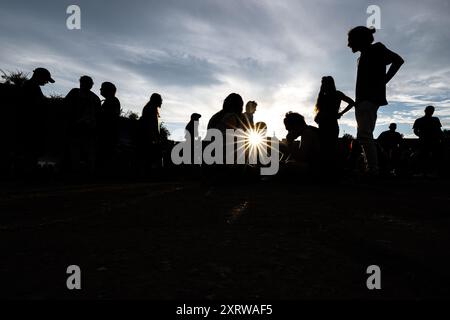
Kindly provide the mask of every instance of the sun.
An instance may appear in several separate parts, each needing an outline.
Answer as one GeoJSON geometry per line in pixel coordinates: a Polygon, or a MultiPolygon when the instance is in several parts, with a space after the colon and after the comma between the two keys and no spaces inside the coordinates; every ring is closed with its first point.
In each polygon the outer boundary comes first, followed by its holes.
{"type": "Polygon", "coordinates": [[[256,147],[262,144],[264,140],[264,136],[263,136],[262,132],[255,130],[251,129],[247,134],[248,144],[249,142],[250,146],[256,147]]]}

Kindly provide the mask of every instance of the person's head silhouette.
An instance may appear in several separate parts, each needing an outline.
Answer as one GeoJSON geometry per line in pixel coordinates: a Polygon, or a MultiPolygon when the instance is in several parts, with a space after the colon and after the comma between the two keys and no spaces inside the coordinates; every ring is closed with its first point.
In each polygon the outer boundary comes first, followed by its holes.
{"type": "Polygon", "coordinates": [[[332,76],[325,76],[323,77],[322,77],[320,90],[318,95],[315,107],[315,110],[316,114],[324,110],[324,108],[330,107],[329,103],[326,101],[329,101],[328,97],[332,96],[336,93],[336,89],[335,82],[332,76]]]}
{"type": "Polygon", "coordinates": [[[334,81],[333,77],[329,76],[323,76],[322,79],[320,93],[323,94],[335,93],[336,91],[335,81],[334,81]]]}
{"type": "Polygon", "coordinates": [[[90,91],[92,88],[94,83],[92,78],[88,76],[85,75],[85,76],[80,77],[79,81],[80,83],[80,89],[84,91],[90,91]]]}
{"type": "Polygon", "coordinates": [[[161,95],[157,93],[153,93],[151,96],[148,104],[154,108],[160,108],[162,105],[163,100],[162,99],[161,95]]]}
{"type": "Polygon", "coordinates": [[[192,113],[194,114],[191,114],[190,120],[193,121],[198,121],[201,117],[201,115],[197,113],[192,113]]]}
{"type": "Polygon", "coordinates": [[[364,26],[358,26],[348,31],[348,47],[350,47],[354,53],[360,51],[364,51],[368,47],[374,42],[374,38],[373,34],[377,31],[373,28],[368,28],[364,26]]]}
{"type": "Polygon", "coordinates": [[[266,123],[264,122],[257,122],[255,125],[255,129],[256,131],[261,133],[262,135],[266,135],[267,133],[267,128],[268,128],[266,123]]]}
{"type": "Polygon", "coordinates": [[[285,114],[284,123],[286,129],[288,132],[286,138],[288,142],[289,143],[293,142],[296,138],[302,135],[304,131],[307,126],[304,117],[298,113],[292,112],[291,111],[285,114]]]}
{"type": "Polygon", "coordinates": [[[241,96],[236,93],[232,93],[226,97],[223,104],[223,110],[227,113],[232,113],[241,114],[243,110],[243,100],[241,96]]]}
{"type": "Polygon", "coordinates": [[[395,123],[391,123],[389,126],[390,131],[395,132],[397,128],[397,124],[395,123]]]}
{"type": "Polygon", "coordinates": [[[425,116],[429,117],[433,117],[431,116],[433,115],[435,110],[434,106],[430,106],[432,105],[428,106],[425,109],[425,116]]]}
{"type": "Polygon", "coordinates": [[[100,94],[106,99],[115,97],[116,91],[117,90],[114,84],[110,82],[103,82],[100,89],[100,94]]]}
{"type": "Polygon", "coordinates": [[[256,112],[257,104],[255,101],[248,101],[246,105],[246,113],[250,114],[254,114],[256,112]]]}
{"type": "Polygon", "coordinates": [[[38,84],[39,86],[43,86],[47,84],[48,82],[52,83],[56,82],[52,79],[50,72],[47,69],[38,67],[33,72],[33,74],[31,80],[38,84]]]}

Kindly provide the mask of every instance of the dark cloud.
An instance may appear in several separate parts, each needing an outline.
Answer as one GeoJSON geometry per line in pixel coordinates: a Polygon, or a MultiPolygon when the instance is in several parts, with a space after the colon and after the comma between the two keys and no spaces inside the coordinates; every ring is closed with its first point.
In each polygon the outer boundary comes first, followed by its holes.
{"type": "Polygon", "coordinates": [[[192,86],[209,86],[221,84],[221,81],[215,76],[220,69],[206,60],[188,54],[168,52],[165,52],[165,56],[156,58],[148,57],[144,57],[138,60],[122,59],[118,60],[117,62],[134,72],[140,74],[144,77],[150,78],[164,86],[179,86],[188,88],[192,86]]]}
{"type": "MultiPolygon", "coordinates": [[[[371,1],[337,0],[315,0],[308,1],[286,0],[275,1],[269,0],[126,0],[78,0],[82,14],[82,31],[71,31],[66,28],[66,8],[74,2],[69,0],[15,1],[2,0],[0,4],[0,43],[0,69],[29,71],[41,64],[51,69],[57,82],[52,88],[63,93],[75,85],[79,76],[86,73],[94,76],[96,83],[109,80],[117,83],[124,106],[139,106],[145,104],[150,88],[160,90],[168,104],[164,115],[170,123],[180,121],[192,111],[188,104],[195,100],[195,105],[206,119],[212,114],[228,92],[238,90],[245,96],[261,101],[261,113],[266,107],[276,130],[282,127],[280,106],[289,106],[311,118],[313,105],[322,75],[334,75],[338,88],[350,95],[354,94],[357,56],[347,48],[346,33],[352,26],[365,24],[367,17],[366,9],[371,1]]],[[[442,115],[444,124],[450,124],[449,108],[450,64],[450,7],[448,0],[425,1],[416,0],[410,1],[380,1],[382,29],[375,34],[376,39],[403,56],[407,62],[387,89],[391,106],[382,112],[383,124],[391,118],[411,122],[409,111],[420,109],[424,103],[432,102],[438,106],[437,113],[442,115]]],[[[354,123],[354,118],[350,115],[345,118],[347,132],[354,123]]]]}

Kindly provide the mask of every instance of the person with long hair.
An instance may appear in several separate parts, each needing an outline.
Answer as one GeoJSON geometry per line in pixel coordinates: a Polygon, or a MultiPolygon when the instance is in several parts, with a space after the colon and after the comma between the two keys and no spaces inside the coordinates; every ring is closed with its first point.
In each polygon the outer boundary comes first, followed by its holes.
{"type": "Polygon", "coordinates": [[[339,130],[338,120],[341,116],[343,114],[339,112],[342,100],[348,104],[347,108],[343,112],[343,113],[349,110],[355,103],[353,100],[340,91],[336,90],[335,82],[332,76],[326,76],[322,78],[322,82],[315,107],[315,111],[316,115],[314,120],[318,124],[322,148],[322,167],[328,172],[327,168],[334,172],[337,162],[338,140],[339,130]]]}

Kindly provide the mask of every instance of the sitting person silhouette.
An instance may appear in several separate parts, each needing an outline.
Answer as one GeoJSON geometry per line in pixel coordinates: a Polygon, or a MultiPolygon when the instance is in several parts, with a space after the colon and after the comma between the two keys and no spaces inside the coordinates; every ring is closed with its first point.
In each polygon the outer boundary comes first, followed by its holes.
{"type": "Polygon", "coordinates": [[[443,137],[442,126],[439,118],[433,116],[435,109],[432,105],[425,107],[425,115],[414,122],[413,128],[415,135],[419,137],[419,168],[422,174],[429,174],[438,167],[439,161],[439,157],[441,156],[441,152],[443,137]]]}
{"type": "Polygon", "coordinates": [[[294,112],[289,112],[285,115],[284,122],[285,127],[288,132],[286,139],[286,149],[289,154],[289,158],[288,162],[295,162],[302,167],[305,172],[314,173],[317,171],[320,158],[320,141],[319,130],[313,126],[307,125],[303,116],[294,112]],[[295,140],[301,136],[301,141],[299,147],[295,140]]]}
{"type": "Polygon", "coordinates": [[[258,132],[265,136],[267,135],[267,130],[268,128],[266,123],[264,122],[258,122],[254,125],[254,129],[258,132]]]}
{"type": "Polygon", "coordinates": [[[219,129],[224,135],[226,129],[239,129],[243,127],[240,117],[242,113],[243,107],[243,99],[238,93],[232,93],[224,99],[222,110],[221,110],[212,116],[208,123],[207,129],[219,129]]]}

